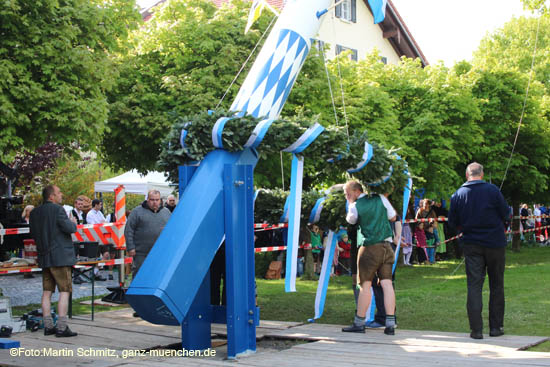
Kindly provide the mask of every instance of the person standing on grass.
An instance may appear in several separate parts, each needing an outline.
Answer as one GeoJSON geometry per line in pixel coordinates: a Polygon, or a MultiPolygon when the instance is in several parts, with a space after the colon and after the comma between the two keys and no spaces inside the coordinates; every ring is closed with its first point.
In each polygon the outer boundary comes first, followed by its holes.
{"type": "Polygon", "coordinates": [[[467,280],[467,310],[471,332],[470,337],[474,339],[483,339],[482,300],[482,291],[486,273],[488,274],[490,291],[489,306],[489,323],[490,331],[489,335],[494,337],[503,335],[503,324],[505,303],[504,288],[505,251],[507,243],[504,224],[508,217],[509,208],[507,203],[500,191],[495,185],[483,181],[483,165],[473,162],[466,169],[466,182],[454,193],[451,199],[451,206],[448,219],[449,224],[457,228],[463,234],[460,240],[463,245],[467,280]]]}
{"type": "Polygon", "coordinates": [[[394,258],[394,252],[391,245],[393,233],[389,221],[395,221],[397,213],[384,195],[365,195],[359,182],[355,181],[348,181],[344,187],[345,196],[348,202],[348,213],[346,217],[347,222],[351,224],[358,223],[363,239],[360,244],[357,263],[360,289],[358,299],[357,311],[352,326],[342,329],[343,332],[365,332],[365,326],[366,312],[371,302],[371,287],[374,276],[377,272],[383,290],[386,315],[384,334],[394,335],[395,321],[395,294],[392,283],[392,269],[394,258]]]}
{"type": "Polygon", "coordinates": [[[69,296],[72,291],[71,272],[76,260],[71,234],[76,232],[76,220],[73,216],[70,220],[61,204],[64,197],[58,186],[50,185],[43,188],[42,195],[44,203],[30,213],[30,224],[31,234],[36,243],[38,255],[38,265],[42,268],[43,281],[42,309],[44,325],[44,335],[56,335],[56,337],[70,337],[78,335],[71,331],[67,323],[67,317],[69,301],[69,296]],[[51,314],[51,296],[57,286],[60,293],[58,305],[59,318],[56,326],[54,326],[51,314]]]}

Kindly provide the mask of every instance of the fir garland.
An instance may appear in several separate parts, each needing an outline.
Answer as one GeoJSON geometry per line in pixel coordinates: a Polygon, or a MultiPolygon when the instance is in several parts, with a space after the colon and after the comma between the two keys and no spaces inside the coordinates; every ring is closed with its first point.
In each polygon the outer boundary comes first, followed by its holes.
{"type": "MultiPolygon", "coordinates": [[[[231,152],[241,151],[257,124],[262,120],[249,115],[238,117],[232,112],[224,110],[216,110],[185,117],[172,112],[174,123],[163,145],[158,164],[160,169],[169,173],[170,181],[178,182],[178,166],[201,160],[211,151],[215,149],[212,143],[211,132],[217,120],[222,117],[235,116],[226,123],[222,135],[222,144],[224,149],[231,152]],[[182,129],[187,131],[183,147],[180,141],[182,129]]],[[[355,130],[348,138],[343,127],[329,127],[303,152],[308,160],[323,161],[334,159],[334,163],[327,163],[327,169],[340,173],[356,167],[362,159],[367,133],[355,130]]],[[[383,194],[397,189],[402,190],[407,181],[406,162],[375,142],[370,142],[373,148],[373,157],[365,168],[350,176],[362,183],[370,192],[383,194]],[[391,172],[391,176],[387,182],[379,181],[391,172]]],[[[302,118],[284,120],[276,120],[271,125],[258,149],[260,156],[275,154],[291,145],[315,122],[302,118]]]]}

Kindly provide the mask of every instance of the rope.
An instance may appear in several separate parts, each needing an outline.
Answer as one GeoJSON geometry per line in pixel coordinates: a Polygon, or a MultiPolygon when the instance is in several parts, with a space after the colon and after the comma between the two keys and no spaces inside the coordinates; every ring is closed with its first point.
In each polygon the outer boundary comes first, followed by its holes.
{"type": "MultiPolygon", "coordinates": [[[[349,133],[348,120],[346,111],[346,107],[344,95],[344,94],[341,71],[338,54],[336,56],[337,66],[340,85],[342,99],[343,111],[345,121],[346,125],[346,133],[349,141],[350,137],[349,133]]],[[[337,39],[336,35],[336,31],[334,19],[334,15],[332,15],[331,19],[332,23],[333,33],[334,39],[337,39]]]]}
{"type": "Polygon", "coordinates": [[[245,61],[225,92],[216,106],[216,109],[220,106],[227,94],[242,72],[251,58],[257,48],[264,38],[266,34],[267,34],[274,22],[277,17],[275,14],[272,19],[268,26],[258,41],[246,60],[245,61]]]}
{"type": "Polygon", "coordinates": [[[534,67],[535,58],[537,49],[538,37],[540,28],[540,24],[541,16],[539,16],[537,26],[536,36],[535,41],[530,72],[528,84],[527,86],[524,100],[521,114],[514,140],[512,149],[505,171],[500,187],[501,191],[505,181],[511,162],[514,153],[524,115],[528,96],[529,94],[530,85],[532,80],[534,67]]]}
{"type": "MultiPolygon", "coordinates": [[[[324,65],[328,83],[329,90],[331,98],[334,115],[336,124],[337,127],[339,125],[338,120],[337,113],[334,96],[332,88],[331,83],[330,77],[326,61],[324,53],[324,46],[323,48],[321,43],[320,45],[320,49],[322,60],[324,65]]],[[[349,135],[348,133],[348,137],[349,139],[349,135]]]]}

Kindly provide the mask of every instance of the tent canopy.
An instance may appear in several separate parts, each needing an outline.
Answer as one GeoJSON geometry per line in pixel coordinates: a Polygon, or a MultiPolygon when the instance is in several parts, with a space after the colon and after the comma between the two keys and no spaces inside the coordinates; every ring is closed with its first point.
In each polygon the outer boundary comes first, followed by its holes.
{"type": "Polygon", "coordinates": [[[98,181],[94,183],[94,192],[112,192],[120,185],[124,185],[127,194],[128,193],[147,195],[148,191],[154,189],[158,190],[163,198],[173,193],[174,189],[167,180],[162,172],[150,172],[145,176],[139,174],[135,169],[118,176],[102,181],[98,181]]]}

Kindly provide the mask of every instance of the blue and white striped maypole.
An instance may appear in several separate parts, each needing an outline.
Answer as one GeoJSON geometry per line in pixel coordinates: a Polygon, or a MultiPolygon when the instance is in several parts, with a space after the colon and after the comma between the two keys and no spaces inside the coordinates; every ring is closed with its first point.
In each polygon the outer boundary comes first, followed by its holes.
{"type": "MultiPolygon", "coordinates": [[[[274,119],[278,118],[298,75],[311,48],[311,42],[317,36],[323,17],[317,15],[329,7],[333,0],[288,0],[276,23],[239,91],[236,98],[231,106],[230,110],[251,115],[258,118],[265,118],[254,131],[246,145],[248,147],[257,147],[274,119]]],[[[286,292],[295,291],[298,243],[300,225],[303,166],[303,158],[295,154],[300,153],[323,131],[323,127],[317,124],[311,127],[296,143],[284,150],[293,153],[291,185],[288,213],[289,217],[285,287],[286,292]]],[[[213,141],[218,141],[221,149],[221,131],[228,119],[223,118],[212,133],[213,141]]]]}

